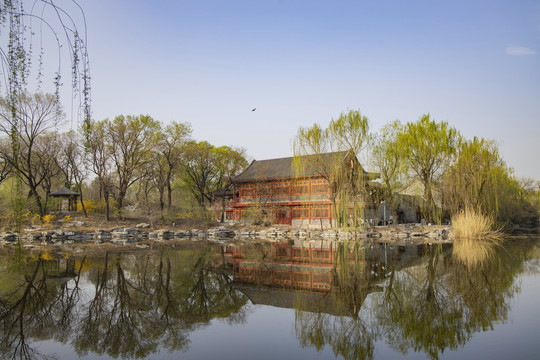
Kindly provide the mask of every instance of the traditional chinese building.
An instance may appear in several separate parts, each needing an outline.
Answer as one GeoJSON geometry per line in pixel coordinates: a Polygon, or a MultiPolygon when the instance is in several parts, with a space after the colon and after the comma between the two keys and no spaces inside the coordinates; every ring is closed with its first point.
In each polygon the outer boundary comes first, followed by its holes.
{"type": "Polygon", "coordinates": [[[325,154],[304,156],[295,159],[291,157],[258,161],[253,161],[245,171],[231,180],[232,190],[228,198],[215,202],[222,204],[219,217],[234,221],[251,220],[257,218],[277,224],[307,227],[328,228],[333,222],[334,212],[333,206],[340,206],[348,221],[360,218],[364,220],[378,216],[378,204],[373,203],[370,195],[378,185],[372,182],[379,174],[365,172],[354,154],[346,152],[335,152],[325,154]],[[350,188],[346,204],[336,200],[337,183],[343,183],[344,179],[355,180],[346,182],[356,184],[357,189],[350,188]],[[357,204],[360,204],[360,217],[357,204]]]}

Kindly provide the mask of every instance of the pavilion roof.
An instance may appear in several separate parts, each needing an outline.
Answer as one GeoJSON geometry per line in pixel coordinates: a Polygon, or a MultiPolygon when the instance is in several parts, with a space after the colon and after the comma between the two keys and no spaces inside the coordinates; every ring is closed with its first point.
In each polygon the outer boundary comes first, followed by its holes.
{"type": "Polygon", "coordinates": [[[80,194],[66,187],[64,187],[62,188],[49,194],[49,196],[54,197],[63,197],[80,196],[80,194]]]}

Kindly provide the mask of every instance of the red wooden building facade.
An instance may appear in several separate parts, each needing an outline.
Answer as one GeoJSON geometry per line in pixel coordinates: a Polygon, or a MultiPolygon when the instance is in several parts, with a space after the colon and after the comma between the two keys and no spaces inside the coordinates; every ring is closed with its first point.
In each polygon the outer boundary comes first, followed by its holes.
{"type": "MultiPolygon", "coordinates": [[[[331,225],[333,215],[331,197],[331,188],[329,183],[321,173],[321,171],[309,166],[303,168],[302,175],[298,175],[294,165],[293,157],[258,161],[253,161],[245,171],[232,179],[232,191],[222,215],[225,219],[234,221],[252,219],[254,212],[275,224],[302,226],[314,225],[327,227],[331,225]]],[[[370,174],[364,171],[354,156],[351,158],[346,152],[323,154],[322,159],[331,166],[351,166],[357,172],[361,172],[366,179],[377,177],[374,174],[370,174]]]]}
{"type": "Polygon", "coordinates": [[[320,178],[314,177],[309,179],[296,180],[288,178],[282,179],[275,179],[260,183],[253,182],[239,183],[234,184],[234,194],[232,206],[234,210],[233,220],[239,220],[243,218],[242,214],[251,210],[255,207],[261,207],[274,224],[292,225],[292,220],[309,220],[326,219],[330,220],[332,216],[329,185],[327,181],[320,178]]]}

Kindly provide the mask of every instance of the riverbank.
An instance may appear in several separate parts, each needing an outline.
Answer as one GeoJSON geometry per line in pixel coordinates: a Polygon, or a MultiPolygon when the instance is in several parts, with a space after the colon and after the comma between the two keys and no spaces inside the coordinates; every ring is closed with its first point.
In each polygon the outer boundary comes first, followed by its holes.
{"type": "Polygon", "coordinates": [[[413,244],[429,242],[453,242],[453,229],[449,226],[436,226],[413,224],[406,224],[372,227],[365,229],[347,229],[313,230],[294,228],[285,226],[263,227],[242,227],[238,224],[230,226],[219,226],[206,229],[178,229],[174,227],[155,230],[146,223],[140,223],[132,227],[121,226],[110,229],[74,229],[74,224],[68,224],[67,228],[51,229],[45,229],[41,227],[34,227],[25,229],[20,233],[6,232],[0,233],[0,245],[12,245],[19,242],[27,247],[56,246],[79,244],[91,244],[134,245],[144,248],[153,243],[192,241],[208,241],[224,243],[238,241],[322,241],[372,241],[396,244],[413,244]]]}

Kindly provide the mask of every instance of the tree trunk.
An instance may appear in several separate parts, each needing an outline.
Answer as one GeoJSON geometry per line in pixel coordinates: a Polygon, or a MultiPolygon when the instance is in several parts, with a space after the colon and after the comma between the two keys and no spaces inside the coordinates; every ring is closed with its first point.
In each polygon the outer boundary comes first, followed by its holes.
{"type": "Polygon", "coordinates": [[[83,199],[83,196],[82,191],[78,190],[80,191],[80,199],[81,207],[83,211],[85,217],[88,218],[87,211],[86,211],[83,199]]]}
{"type": "Polygon", "coordinates": [[[170,210],[172,205],[172,189],[170,181],[167,181],[167,193],[168,201],[167,206],[168,210],[170,210]]]}
{"type": "Polygon", "coordinates": [[[110,210],[109,199],[109,195],[108,190],[105,190],[104,193],[104,197],[106,205],[106,220],[109,221],[110,221],[110,210]]]}
{"type": "Polygon", "coordinates": [[[158,190],[159,192],[159,201],[161,213],[163,214],[164,209],[165,205],[164,198],[164,189],[160,187],[158,190]]]}
{"type": "Polygon", "coordinates": [[[38,208],[38,210],[40,217],[43,217],[45,215],[43,207],[41,201],[41,199],[35,187],[31,187],[31,192],[34,199],[38,208]]]}
{"type": "Polygon", "coordinates": [[[423,212],[425,217],[426,223],[431,222],[432,220],[432,211],[434,210],[432,194],[431,187],[431,183],[428,177],[424,176],[423,180],[424,184],[424,195],[427,205],[427,211],[425,208],[423,212]]]}
{"type": "Polygon", "coordinates": [[[118,206],[118,210],[122,209],[123,207],[123,200],[125,196],[125,194],[123,194],[120,190],[118,196],[117,200],[118,206]]]}
{"type": "Polygon", "coordinates": [[[204,194],[201,190],[200,199],[200,204],[203,209],[205,208],[204,202],[205,196],[204,198],[204,194]]]}

